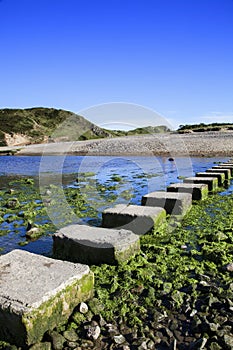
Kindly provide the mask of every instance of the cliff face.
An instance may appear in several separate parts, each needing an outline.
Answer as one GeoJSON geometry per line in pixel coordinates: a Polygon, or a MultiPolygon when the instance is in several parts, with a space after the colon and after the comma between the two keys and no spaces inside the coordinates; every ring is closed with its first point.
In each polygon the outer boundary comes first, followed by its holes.
{"type": "Polygon", "coordinates": [[[80,116],[69,111],[61,110],[50,108],[33,108],[29,109],[0,109],[0,146],[15,146],[47,142],[66,141],[74,141],[105,137],[110,137],[113,135],[106,130],[102,129],[80,116]]]}

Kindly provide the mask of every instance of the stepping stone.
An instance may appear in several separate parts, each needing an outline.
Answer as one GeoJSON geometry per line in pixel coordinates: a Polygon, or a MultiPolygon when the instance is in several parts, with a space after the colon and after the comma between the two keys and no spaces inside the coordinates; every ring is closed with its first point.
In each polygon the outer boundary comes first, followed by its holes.
{"type": "Polygon", "coordinates": [[[115,264],[122,261],[128,260],[131,256],[136,254],[140,249],[139,237],[130,231],[122,229],[109,229],[84,225],[80,225],[71,225],[63,228],[53,235],[53,252],[55,257],[75,262],[98,265],[102,263],[111,264],[115,264]]]}
{"type": "MultiPolygon", "coordinates": [[[[229,169],[207,169],[206,172],[209,173],[221,173],[225,174],[225,179],[228,180],[231,178],[231,170],[229,169]]],[[[211,174],[210,175],[211,177],[211,174]]]]}
{"type": "Polygon", "coordinates": [[[218,179],[215,177],[189,177],[184,179],[184,183],[203,184],[207,184],[208,186],[208,190],[211,192],[216,191],[218,188],[218,179]]]}
{"type": "Polygon", "coordinates": [[[211,168],[216,169],[229,169],[231,172],[231,176],[233,176],[233,165],[224,165],[226,164],[222,165],[214,166],[211,168]]]}
{"type": "Polygon", "coordinates": [[[37,255],[21,250],[15,250],[7,254],[0,256],[0,274],[1,278],[0,289],[0,339],[24,348],[41,341],[45,332],[67,322],[74,309],[79,303],[92,297],[93,293],[94,278],[92,273],[87,265],[75,264],[69,262],[65,262],[37,255]]]}
{"type": "Polygon", "coordinates": [[[167,187],[167,191],[170,192],[188,193],[192,194],[192,200],[200,200],[204,199],[208,197],[208,185],[206,184],[200,184],[182,183],[174,183],[176,184],[171,184],[171,185],[167,187]]]}
{"type": "Polygon", "coordinates": [[[115,227],[122,228],[130,230],[139,235],[144,234],[148,232],[153,228],[157,229],[166,218],[166,211],[162,208],[154,207],[150,207],[131,205],[118,204],[115,207],[104,210],[102,214],[102,223],[103,227],[115,227]]]}
{"type": "Polygon", "coordinates": [[[211,175],[209,173],[205,172],[198,172],[197,174],[196,172],[196,177],[216,177],[218,180],[218,185],[220,188],[223,184],[225,180],[225,174],[223,173],[216,173],[212,172],[211,175]]]}
{"type": "Polygon", "coordinates": [[[189,193],[179,193],[156,191],[143,196],[142,199],[142,205],[146,206],[155,207],[161,207],[165,209],[167,213],[167,214],[180,215],[185,215],[186,212],[191,208],[192,204],[192,195],[189,193]]]}

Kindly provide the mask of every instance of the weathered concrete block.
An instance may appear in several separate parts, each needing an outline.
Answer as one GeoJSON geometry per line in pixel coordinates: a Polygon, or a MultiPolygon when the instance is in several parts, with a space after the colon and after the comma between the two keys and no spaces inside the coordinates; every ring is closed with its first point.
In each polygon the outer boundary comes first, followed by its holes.
{"type": "Polygon", "coordinates": [[[202,183],[203,184],[207,184],[208,186],[208,190],[211,192],[216,191],[218,188],[218,179],[215,177],[189,177],[184,179],[184,183],[189,183],[198,184],[202,183]]]}
{"type": "Polygon", "coordinates": [[[225,175],[225,179],[227,180],[231,179],[231,170],[229,169],[207,169],[206,172],[209,173],[209,174],[211,177],[211,173],[223,173],[225,175]]]}
{"type": "Polygon", "coordinates": [[[196,172],[196,177],[216,177],[218,180],[218,186],[220,187],[224,184],[225,178],[225,174],[223,173],[216,173],[212,172],[211,175],[207,172],[198,172],[197,174],[196,172]]]}
{"type": "Polygon", "coordinates": [[[76,306],[81,302],[91,297],[93,293],[93,288],[94,280],[93,275],[88,266],[55,260],[20,250],[15,250],[5,255],[0,256],[0,338],[23,348],[40,341],[47,330],[52,330],[57,326],[66,322],[76,306]]]}
{"type": "Polygon", "coordinates": [[[127,206],[123,204],[119,204],[112,208],[106,209],[102,214],[102,223],[103,227],[115,227],[122,228],[130,230],[139,235],[144,234],[151,230],[153,227],[158,228],[161,224],[166,218],[166,211],[162,208],[154,207],[150,207],[131,205],[127,206]]]}
{"type": "Polygon", "coordinates": [[[121,229],[109,229],[84,225],[70,225],[59,230],[53,237],[53,250],[54,256],[60,258],[71,261],[98,265],[102,263],[112,264],[129,259],[129,258],[140,250],[139,237],[130,231],[121,229]]]}
{"type": "Polygon", "coordinates": [[[168,214],[179,215],[185,215],[186,212],[191,208],[192,204],[192,195],[189,193],[171,193],[173,192],[167,193],[169,192],[156,191],[143,196],[142,199],[142,205],[146,206],[157,207],[161,207],[165,209],[168,214]]]}
{"type": "Polygon", "coordinates": [[[229,169],[231,172],[231,176],[233,176],[233,165],[231,166],[232,165],[227,165],[223,164],[223,165],[214,166],[211,168],[216,169],[229,169]]]}
{"type": "Polygon", "coordinates": [[[168,186],[167,189],[168,192],[178,192],[183,193],[181,192],[193,194],[192,195],[192,200],[200,200],[204,199],[208,197],[208,185],[206,184],[201,184],[181,183],[176,183],[168,186]]]}

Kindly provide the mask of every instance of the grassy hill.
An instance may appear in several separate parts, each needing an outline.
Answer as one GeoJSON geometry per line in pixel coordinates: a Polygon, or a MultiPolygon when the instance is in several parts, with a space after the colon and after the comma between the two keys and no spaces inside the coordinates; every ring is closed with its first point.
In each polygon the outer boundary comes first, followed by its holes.
{"type": "Polygon", "coordinates": [[[10,146],[60,141],[75,141],[100,138],[123,136],[153,133],[164,132],[171,131],[165,126],[150,127],[140,128],[129,131],[107,130],[99,127],[89,121],[83,117],[72,112],[59,109],[47,108],[32,108],[28,109],[0,109],[0,146],[10,146]]]}
{"type": "Polygon", "coordinates": [[[184,125],[180,125],[177,132],[182,133],[197,132],[216,131],[224,131],[233,130],[233,123],[213,123],[209,124],[199,123],[201,124],[184,125]]]}
{"type": "Polygon", "coordinates": [[[73,140],[80,140],[104,137],[110,137],[112,134],[106,130],[100,128],[87,120],[81,116],[68,111],[49,108],[32,108],[28,109],[0,109],[0,145],[3,146],[8,145],[22,138],[22,144],[29,144],[46,142],[51,139],[63,139],[64,141],[73,140]]]}

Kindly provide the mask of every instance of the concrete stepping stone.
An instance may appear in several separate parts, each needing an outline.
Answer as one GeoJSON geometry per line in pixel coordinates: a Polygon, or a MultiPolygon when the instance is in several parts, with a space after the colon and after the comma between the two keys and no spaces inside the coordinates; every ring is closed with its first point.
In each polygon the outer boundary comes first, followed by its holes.
{"type": "Polygon", "coordinates": [[[185,215],[186,212],[191,208],[192,204],[192,195],[189,193],[179,193],[156,191],[143,196],[142,199],[142,205],[146,206],[157,207],[161,207],[165,209],[167,213],[167,214],[180,215],[185,215]]]}
{"type": "Polygon", "coordinates": [[[0,339],[24,348],[40,341],[46,331],[51,330],[67,321],[74,309],[79,303],[92,297],[93,293],[94,278],[92,273],[87,265],[75,264],[69,262],[65,262],[37,255],[21,250],[15,250],[7,254],[0,256],[0,339]]]}
{"type": "Polygon", "coordinates": [[[216,191],[218,188],[218,179],[215,177],[189,177],[184,179],[184,183],[202,184],[207,184],[208,186],[208,190],[211,192],[216,191]]]}
{"type": "Polygon", "coordinates": [[[172,184],[167,187],[167,191],[170,192],[189,193],[192,195],[192,200],[200,200],[204,199],[208,197],[208,185],[206,184],[201,184],[181,183],[174,183],[176,184],[172,184]]]}
{"type": "Polygon", "coordinates": [[[196,177],[216,177],[218,180],[218,186],[220,187],[224,184],[225,178],[225,174],[223,173],[216,173],[212,172],[211,175],[209,173],[205,172],[198,172],[197,174],[196,172],[196,177]]]}
{"type": "MultiPolygon", "coordinates": [[[[225,175],[225,179],[227,180],[231,179],[231,170],[229,169],[207,169],[206,172],[209,173],[223,173],[225,175]]],[[[211,177],[211,174],[210,175],[211,177]]]]}
{"type": "Polygon", "coordinates": [[[155,207],[150,207],[131,205],[118,204],[114,207],[105,210],[102,214],[102,226],[110,228],[111,227],[115,227],[127,229],[139,235],[144,234],[148,232],[153,228],[158,228],[161,224],[166,218],[166,212],[163,208],[155,207]]]}
{"type": "Polygon", "coordinates": [[[211,168],[216,169],[229,169],[231,172],[231,176],[233,176],[233,165],[227,165],[223,164],[223,165],[214,166],[211,168]]]}
{"type": "Polygon", "coordinates": [[[136,254],[140,249],[139,237],[130,231],[122,229],[109,229],[98,227],[93,227],[85,225],[80,225],[70,225],[61,229],[53,235],[53,252],[55,257],[75,262],[98,265],[102,263],[111,264],[115,264],[122,261],[128,260],[131,256],[136,254]]]}

